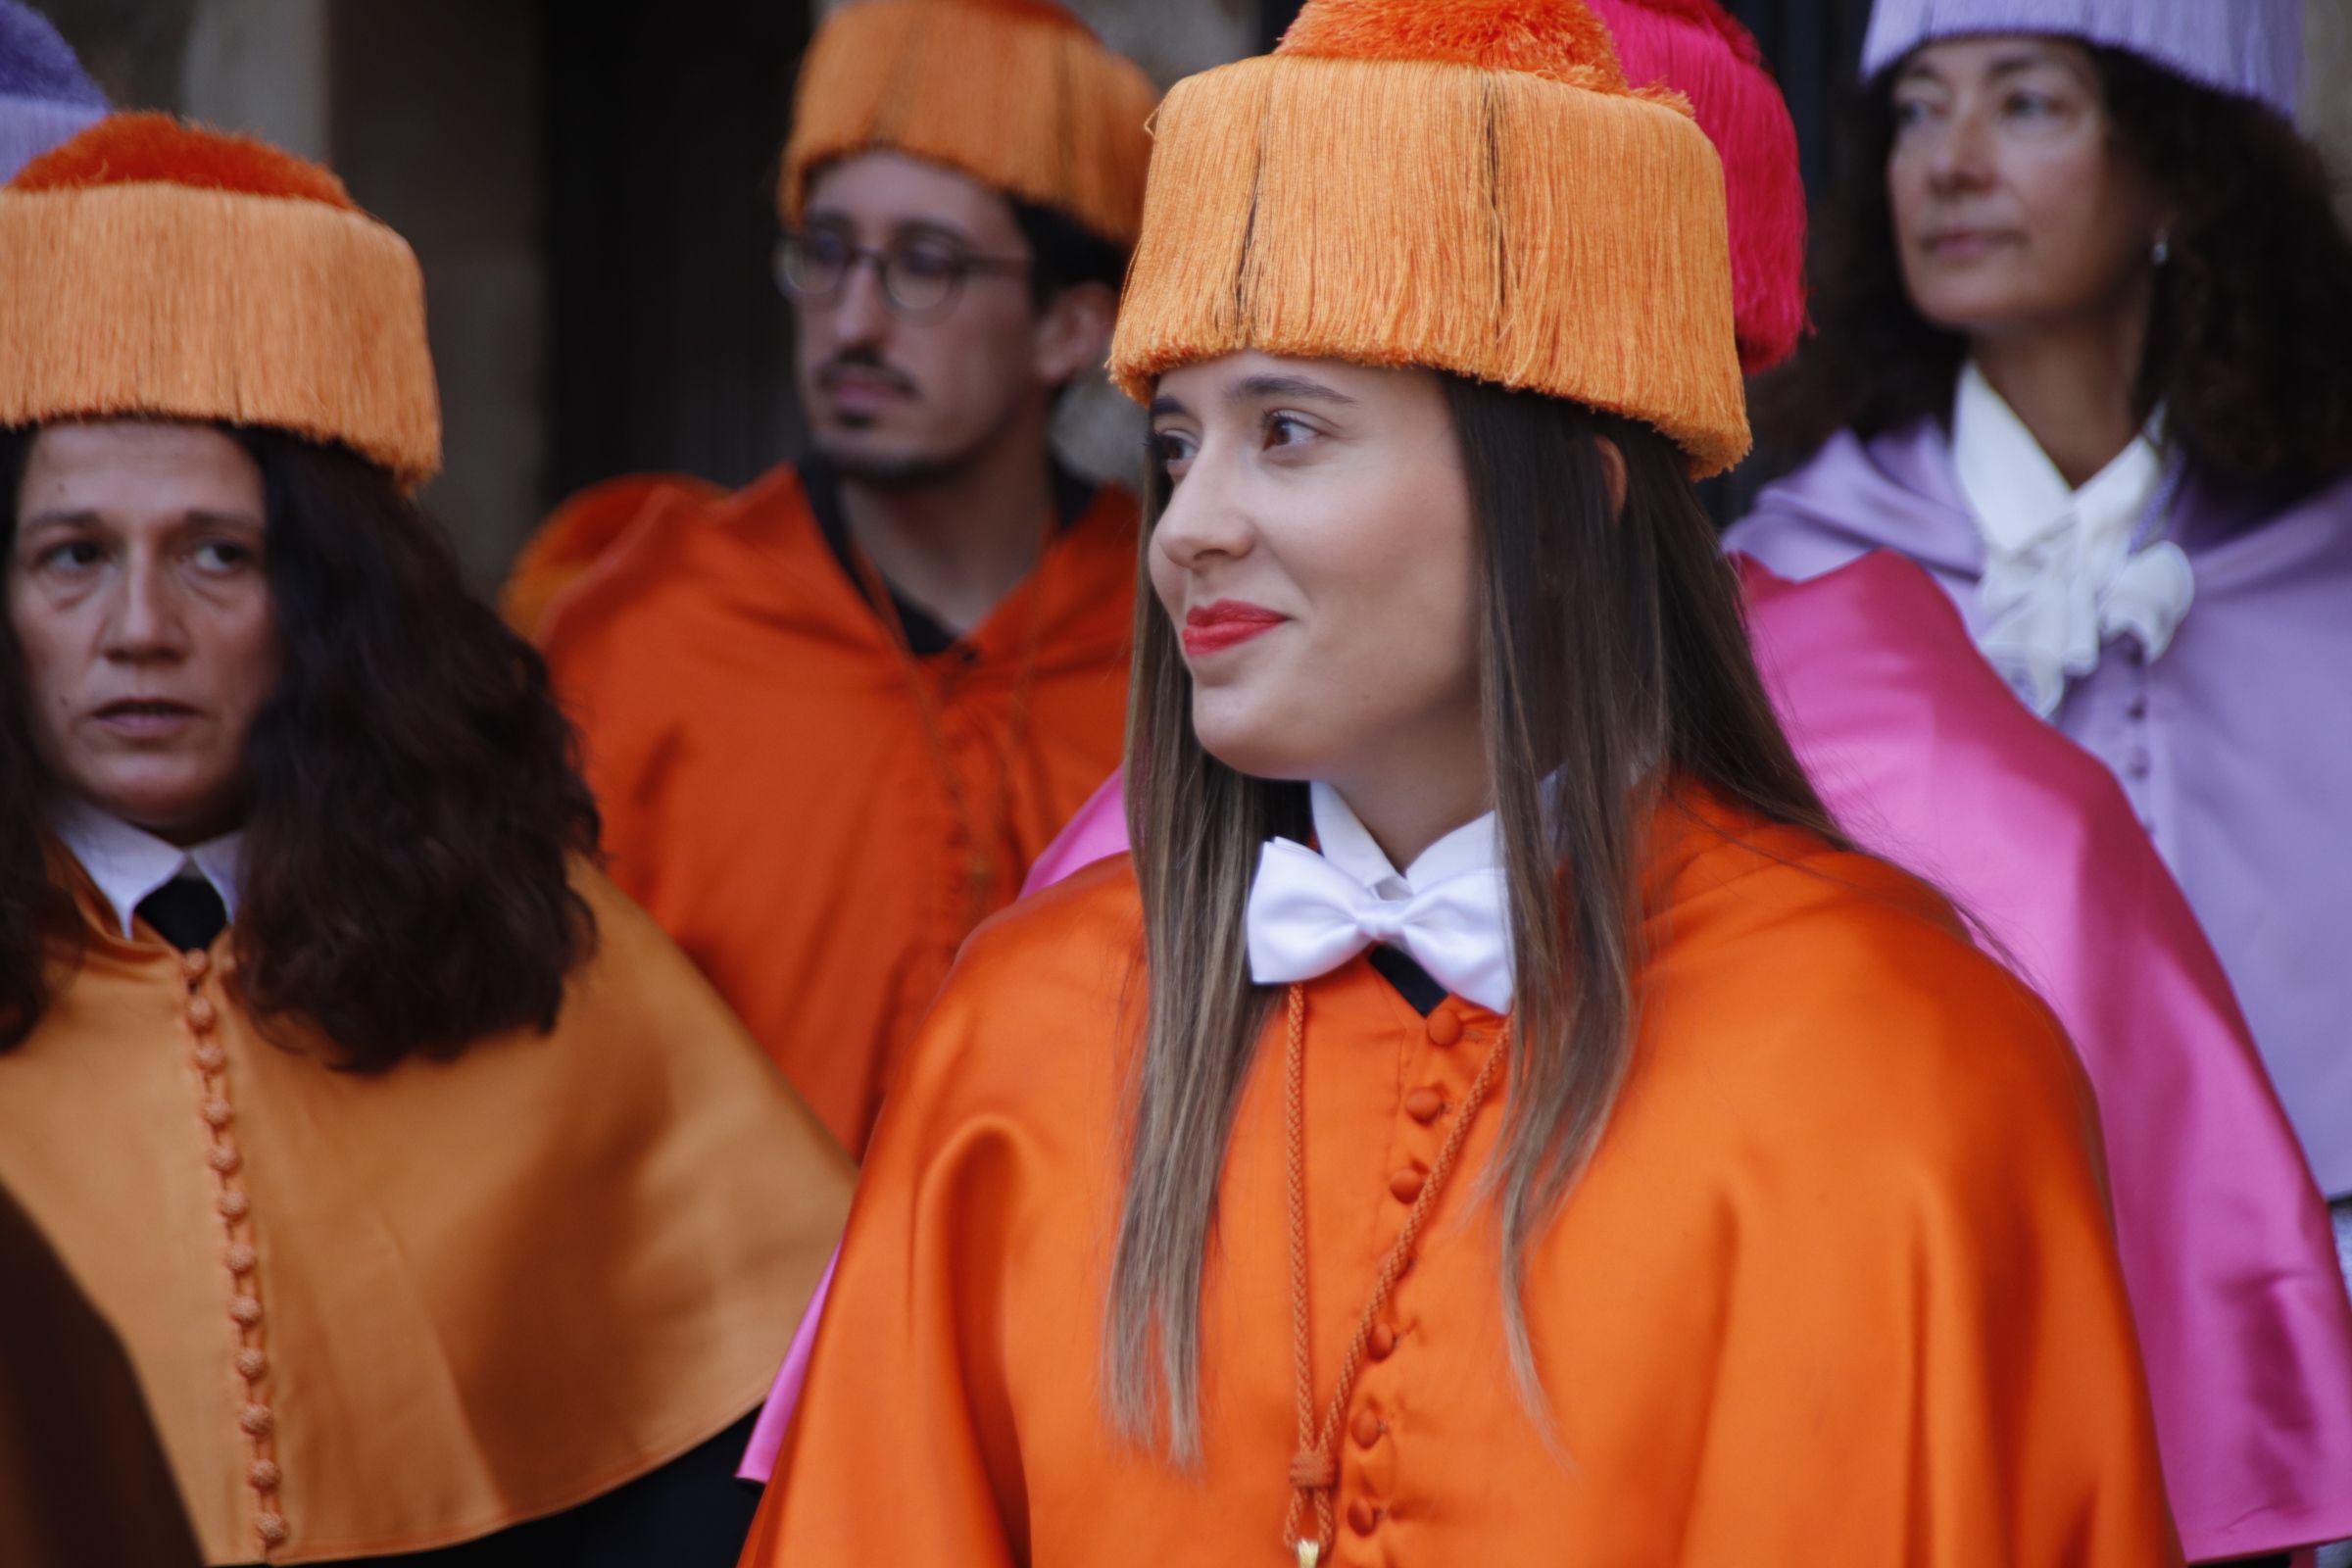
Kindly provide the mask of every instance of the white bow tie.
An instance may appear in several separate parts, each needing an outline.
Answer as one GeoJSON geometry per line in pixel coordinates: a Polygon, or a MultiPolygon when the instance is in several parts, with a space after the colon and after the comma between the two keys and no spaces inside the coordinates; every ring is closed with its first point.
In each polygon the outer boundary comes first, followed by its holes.
{"type": "Polygon", "coordinates": [[[1504,871],[1494,867],[1445,877],[1406,900],[1385,899],[1312,850],[1289,840],[1274,837],[1264,844],[1247,906],[1247,929],[1252,977],[1259,984],[1285,984],[1316,978],[1342,965],[1377,942],[1399,945],[1446,990],[1497,1013],[1509,1010],[1513,993],[1504,871]]]}
{"type": "Polygon", "coordinates": [[[2104,640],[2129,635],[2151,662],[2164,653],[2194,597],[2193,571],[2185,552],[2167,540],[2133,553],[2122,529],[2092,533],[2079,527],[2054,532],[2018,552],[1991,552],[1980,585],[1981,626],[1977,639],[1985,656],[2035,711],[2046,719],[2058,710],[2069,679],[2087,675],[2097,667],[2104,640]]]}

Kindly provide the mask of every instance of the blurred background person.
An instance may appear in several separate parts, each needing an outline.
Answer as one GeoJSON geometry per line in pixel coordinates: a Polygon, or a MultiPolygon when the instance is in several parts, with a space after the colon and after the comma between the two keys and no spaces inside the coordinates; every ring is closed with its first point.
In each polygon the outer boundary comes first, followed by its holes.
{"type": "Polygon", "coordinates": [[[115,116],[33,161],[0,193],[0,513],[9,611],[0,655],[0,1173],[128,1350],[208,1562],[416,1560],[463,1565],[727,1562],[751,1505],[730,1470],[783,1335],[812,1288],[845,1210],[850,1174],[838,1152],[674,947],[592,868],[597,819],[537,655],[463,590],[449,549],[410,496],[439,461],[440,423],[415,258],[325,171],[265,145],[147,116],[115,116]]]}
{"type": "Polygon", "coordinates": [[[1014,898],[1030,861],[1117,760],[1122,734],[1136,513],[1129,491],[1080,480],[1056,461],[1049,435],[1057,399],[1102,363],[1140,205],[1152,88],[1060,7],[1035,0],[861,0],[827,21],[805,67],[783,172],[778,277],[795,311],[798,384],[814,450],[729,497],[659,481],[625,480],[573,501],[523,558],[513,598],[545,598],[532,576],[594,556],[538,626],[561,696],[581,723],[615,876],[697,960],[846,1148],[860,1152],[892,1067],[971,926],[1014,898]]]}
{"type": "Polygon", "coordinates": [[[1862,62],[1867,81],[1844,136],[1841,182],[1827,206],[1814,299],[1820,334],[1760,405],[1767,432],[1810,461],[1765,494],[1729,541],[1788,575],[1809,577],[1876,547],[1901,551],[1936,575],[2020,698],[2111,768],[2221,954],[2321,1189],[2339,1202],[2352,1191],[2352,968],[2341,960],[2352,918],[2352,856],[2340,817],[2352,780],[2352,733],[2342,676],[2352,660],[2352,252],[2320,153],[2294,127],[2302,18],[2293,0],[2200,4],[1880,0],[1862,62]]]}

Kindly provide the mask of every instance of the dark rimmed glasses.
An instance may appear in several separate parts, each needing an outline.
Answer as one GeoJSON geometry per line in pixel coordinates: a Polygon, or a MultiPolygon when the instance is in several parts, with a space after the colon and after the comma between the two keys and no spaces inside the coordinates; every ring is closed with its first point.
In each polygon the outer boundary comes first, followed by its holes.
{"type": "Polygon", "coordinates": [[[836,304],[858,266],[873,265],[885,302],[894,314],[907,318],[936,317],[951,309],[972,275],[1027,276],[1032,265],[1029,259],[981,256],[940,239],[919,238],[880,248],[858,245],[837,231],[820,229],[787,232],[776,249],[775,270],[778,284],[789,296],[807,306],[822,308],[836,304]]]}

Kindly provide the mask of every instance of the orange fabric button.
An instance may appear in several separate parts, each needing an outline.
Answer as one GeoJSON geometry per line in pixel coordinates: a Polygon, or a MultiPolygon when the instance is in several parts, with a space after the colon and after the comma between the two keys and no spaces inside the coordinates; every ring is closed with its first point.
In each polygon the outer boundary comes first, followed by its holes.
{"type": "Polygon", "coordinates": [[[257,1438],[269,1435],[273,1430],[274,1418],[272,1410],[266,1403],[248,1403],[240,1412],[238,1424],[246,1434],[257,1438]]]}
{"type": "Polygon", "coordinates": [[[1462,1024],[1459,1015],[1451,1010],[1443,1007],[1430,1015],[1426,1021],[1427,1037],[1433,1045],[1443,1048],[1454,1045],[1462,1035],[1462,1024]]]}
{"type": "Polygon", "coordinates": [[[1358,1446],[1367,1449],[1376,1446],[1385,1430],[1384,1425],[1374,1413],[1369,1410],[1358,1411],[1351,1425],[1351,1436],[1358,1446]]]}
{"type": "Polygon", "coordinates": [[[264,1316],[264,1309],[259,1299],[249,1295],[240,1295],[231,1298],[229,1305],[229,1315],[233,1321],[248,1327],[258,1324],[264,1316]]]}
{"type": "Polygon", "coordinates": [[[183,974],[191,980],[201,979],[210,968],[210,958],[208,954],[201,950],[193,950],[182,954],[181,960],[183,974]]]}
{"type": "Polygon", "coordinates": [[[272,1547],[282,1544],[289,1537],[290,1532],[286,1519],[274,1512],[266,1512],[258,1515],[255,1522],[257,1536],[265,1546],[272,1547]]]}
{"type": "Polygon", "coordinates": [[[225,1064],[225,1052],[218,1045],[209,1042],[198,1047],[193,1054],[193,1059],[200,1070],[208,1074],[219,1072],[225,1064]]]}
{"type": "Polygon", "coordinates": [[[231,1220],[242,1220],[250,1211],[250,1199],[242,1192],[232,1190],[221,1193],[217,1200],[218,1211],[224,1217],[231,1220]]]}
{"type": "Polygon", "coordinates": [[[1348,1518],[1350,1528],[1359,1536],[1370,1536],[1379,1523],[1380,1511],[1361,1499],[1351,1502],[1348,1510],[1348,1518]]]}
{"type": "Polygon", "coordinates": [[[1405,1098],[1403,1107],[1412,1119],[1425,1124],[1433,1121],[1445,1108],[1444,1097],[1437,1089],[1427,1087],[1410,1092],[1405,1098]]]}
{"type": "Polygon", "coordinates": [[[209,999],[200,996],[192,999],[186,1007],[186,1018],[191,1027],[199,1033],[207,1032],[213,1028],[218,1020],[217,1010],[209,999]]]}
{"type": "Polygon", "coordinates": [[[249,1467],[248,1478],[249,1483],[255,1490],[265,1492],[276,1489],[282,1480],[282,1472],[275,1462],[264,1459],[256,1461],[249,1467]]]}
{"type": "Polygon", "coordinates": [[[1417,1199],[1425,1186],[1426,1174],[1416,1169],[1406,1169],[1396,1172],[1391,1178],[1390,1187],[1393,1196],[1400,1202],[1411,1203],[1417,1199]]]}
{"type": "Polygon", "coordinates": [[[257,1381],[267,1373],[269,1366],[267,1354],[262,1349],[249,1348],[239,1351],[235,1359],[235,1367],[241,1377],[248,1382],[257,1381]]]}
{"type": "Polygon", "coordinates": [[[1392,1327],[1384,1322],[1373,1326],[1367,1341],[1366,1351],[1375,1360],[1386,1360],[1394,1351],[1397,1343],[1397,1335],[1392,1327]]]}

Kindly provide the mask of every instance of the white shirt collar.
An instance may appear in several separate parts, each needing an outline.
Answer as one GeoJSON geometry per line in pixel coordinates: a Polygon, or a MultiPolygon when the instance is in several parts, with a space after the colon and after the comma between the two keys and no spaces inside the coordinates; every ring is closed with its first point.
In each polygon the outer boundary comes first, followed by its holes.
{"type": "Polygon", "coordinates": [[[2105,530],[2134,530],[2163,479],[2163,461],[2152,434],[2162,414],[2110,463],[2081,487],[2071,487],[2025,424],[1972,360],[1964,365],[1958,382],[1953,413],[1952,455],[1958,484],[1992,553],[2019,553],[2058,527],[2085,519],[2105,530]]]}
{"type": "Polygon", "coordinates": [[[1488,812],[1437,839],[1400,874],[1337,790],[1319,781],[1309,784],[1310,803],[1318,848],[1324,858],[1381,898],[1408,899],[1446,877],[1501,867],[1495,813],[1488,812]]]}
{"type": "Polygon", "coordinates": [[[2143,527],[2168,501],[2172,487],[2154,438],[2162,414],[2084,486],[2071,489],[2030,431],[1971,360],[1962,369],[1955,396],[1952,440],[1953,472],[1976,523],[1985,554],[1969,627],[1978,647],[2029,706],[2046,718],[2056,715],[2071,680],[2094,671],[2109,639],[2131,637],[2150,662],[2162,655],[2194,598],[2194,573],[2184,551],[2169,540],[2142,541],[2143,527]]]}
{"type": "Polygon", "coordinates": [[[183,850],[77,799],[56,803],[51,811],[51,825],[61,841],[92,878],[109,903],[124,938],[132,937],[135,908],[145,898],[177,877],[190,874],[209,883],[220,896],[230,922],[236,917],[244,831],[237,830],[183,850]]]}

